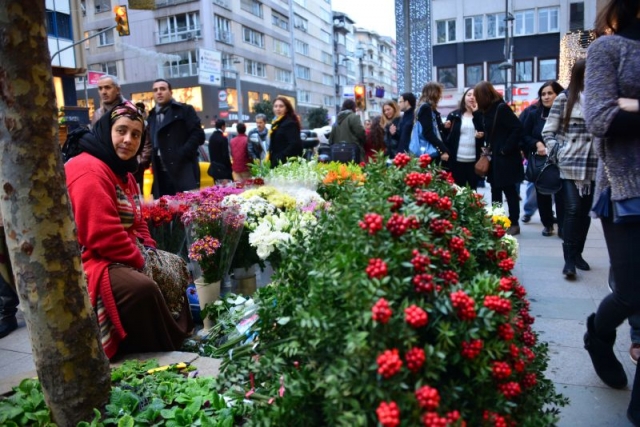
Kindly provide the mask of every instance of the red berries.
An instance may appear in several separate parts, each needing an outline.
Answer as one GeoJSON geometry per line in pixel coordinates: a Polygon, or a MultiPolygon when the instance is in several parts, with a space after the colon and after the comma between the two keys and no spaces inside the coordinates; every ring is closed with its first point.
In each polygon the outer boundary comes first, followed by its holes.
{"type": "Polygon", "coordinates": [[[420,206],[425,205],[425,204],[430,206],[434,205],[438,202],[440,198],[438,194],[434,192],[419,190],[421,189],[416,189],[415,195],[416,203],[420,206]]]}
{"type": "Polygon", "coordinates": [[[451,210],[452,206],[452,202],[450,198],[445,196],[439,199],[436,205],[437,208],[441,210],[446,211],[451,210]]]}
{"type": "Polygon", "coordinates": [[[423,273],[424,274],[419,274],[413,277],[412,281],[414,285],[414,289],[419,293],[424,292],[430,292],[434,291],[435,287],[433,280],[433,276],[429,274],[423,273]]]}
{"type": "Polygon", "coordinates": [[[405,153],[398,153],[395,157],[393,161],[393,164],[399,168],[403,168],[405,166],[409,163],[411,159],[410,156],[405,153]]]}
{"type": "Polygon", "coordinates": [[[498,361],[493,363],[492,370],[492,376],[499,380],[508,378],[512,374],[512,370],[507,362],[502,362],[498,361]]]}
{"type": "Polygon", "coordinates": [[[383,218],[381,215],[374,213],[368,213],[364,215],[364,220],[359,222],[359,226],[364,230],[367,230],[370,235],[374,235],[383,228],[383,218]]]}
{"type": "Polygon", "coordinates": [[[366,268],[366,272],[368,276],[372,279],[376,278],[381,279],[385,277],[388,273],[387,264],[383,260],[378,258],[374,258],[369,260],[368,266],[366,268]]]}
{"type": "Polygon", "coordinates": [[[408,186],[413,188],[420,187],[425,187],[429,185],[432,181],[432,177],[430,173],[410,172],[405,178],[405,182],[408,186]]]}
{"type": "Polygon", "coordinates": [[[440,401],[440,397],[437,389],[428,386],[424,386],[415,391],[415,395],[417,400],[420,407],[429,410],[435,410],[439,405],[440,401]]]}
{"type": "Polygon", "coordinates": [[[412,255],[413,253],[413,258],[411,259],[411,263],[414,267],[414,271],[418,273],[422,273],[426,271],[431,261],[430,261],[429,257],[425,255],[421,255],[418,250],[413,250],[412,255]]]}
{"type": "Polygon", "coordinates": [[[498,330],[498,335],[501,339],[505,341],[509,341],[513,340],[515,336],[515,332],[510,324],[506,323],[506,324],[499,325],[498,330]]]}
{"type": "Polygon", "coordinates": [[[397,373],[400,369],[402,365],[402,361],[399,356],[397,348],[391,350],[387,350],[378,356],[377,360],[378,368],[377,372],[381,375],[386,379],[391,377],[397,373]]]}
{"type": "Polygon", "coordinates": [[[499,314],[508,315],[512,308],[511,301],[508,299],[493,295],[487,295],[484,300],[484,306],[491,310],[495,311],[499,314]]]}
{"type": "Polygon", "coordinates": [[[506,272],[510,271],[515,267],[515,263],[512,258],[508,258],[503,260],[498,263],[498,267],[502,270],[506,272]]]}
{"type": "Polygon", "coordinates": [[[407,367],[410,371],[414,373],[418,372],[423,365],[426,360],[426,356],[424,350],[420,348],[414,347],[407,352],[405,356],[406,364],[407,362],[407,367]]]}
{"type": "Polygon", "coordinates": [[[537,378],[536,373],[526,373],[522,381],[522,385],[526,388],[534,388],[537,383],[537,378]]]}
{"type": "Polygon", "coordinates": [[[422,327],[427,325],[428,321],[428,315],[426,311],[419,307],[415,305],[411,305],[405,309],[405,321],[413,328],[417,328],[422,327]]]}
{"type": "Polygon", "coordinates": [[[395,212],[388,221],[386,226],[389,231],[393,237],[399,237],[401,236],[411,229],[418,229],[420,225],[419,221],[413,216],[405,217],[395,212]]]}
{"type": "Polygon", "coordinates": [[[387,300],[381,297],[372,308],[372,319],[380,323],[385,324],[388,322],[392,314],[392,310],[391,310],[387,300]]]}
{"type": "Polygon", "coordinates": [[[507,383],[498,385],[498,390],[508,399],[512,399],[520,395],[522,391],[520,385],[516,382],[509,382],[507,383]]]}
{"type": "Polygon", "coordinates": [[[471,360],[476,358],[479,354],[483,347],[483,340],[478,339],[467,342],[462,342],[462,346],[461,355],[465,358],[471,360]]]}
{"type": "Polygon", "coordinates": [[[469,297],[464,291],[461,290],[451,293],[450,298],[453,306],[456,310],[459,318],[464,321],[468,321],[472,320],[476,318],[475,305],[475,301],[470,297],[469,297]]]}
{"type": "Polygon", "coordinates": [[[376,414],[380,423],[384,427],[395,427],[399,426],[400,422],[400,412],[398,406],[395,402],[391,401],[392,402],[381,402],[376,410],[376,414]]]}
{"type": "Polygon", "coordinates": [[[391,196],[386,200],[391,203],[392,203],[391,210],[392,211],[396,211],[400,209],[403,205],[404,204],[404,200],[401,196],[397,195],[393,195],[395,196],[391,196]]]}
{"type": "Polygon", "coordinates": [[[494,227],[493,234],[495,237],[499,239],[503,237],[506,233],[506,231],[501,225],[497,224],[494,227]]]}
{"type": "Polygon", "coordinates": [[[435,236],[442,236],[448,231],[453,230],[453,224],[449,220],[445,219],[432,219],[429,224],[429,228],[435,236]]]}
{"type": "Polygon", "coordinates": [[[424,169],[425,168],[431,163],[432,159],[430,155],[428,154],[422,154],[419,158],[418,160],[419,164],[420,167],[424,169]]]}

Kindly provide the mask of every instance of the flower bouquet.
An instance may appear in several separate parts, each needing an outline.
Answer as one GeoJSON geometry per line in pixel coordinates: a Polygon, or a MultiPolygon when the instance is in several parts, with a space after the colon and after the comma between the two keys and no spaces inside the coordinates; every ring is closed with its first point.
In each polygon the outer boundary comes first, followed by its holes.
{"type": "Polygon", "coordinates": [[[179,255],[186,259],[186,235],[184,226],[181,220],[183,213],[188,209],[188,205],[177,200],[173,200],[169,197],[163,197],[153,202],[142,206],[142,213],[143,217],[147,223],[151,237],[156,241],[157,248],[169,252],[179,255]]]}
{"type": "MultiPolygon", "coordinates": [[[[243,229],[244,219],[237,206],[223,206],[213,198],[203,200],[184,213],[182,218],[188,232],[188,238],[190,242],[188,257],[198,265],[202,276],[196,280],[200,306],[204,309],[205,305],[219,298],[221,280],[228,272],[234,254],[243,229]]],[[[205,322],[205,327],[209,326],[205,322]]]]}

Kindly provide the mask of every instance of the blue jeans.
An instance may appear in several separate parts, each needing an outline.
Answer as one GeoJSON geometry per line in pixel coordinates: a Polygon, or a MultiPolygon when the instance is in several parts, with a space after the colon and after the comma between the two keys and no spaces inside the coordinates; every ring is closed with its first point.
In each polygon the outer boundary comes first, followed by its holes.
{"type": "Polygon", "coordinates": [[[532,182],[527,182],[526,191],[525,201],[523,207],[524,215],[533,216],[538,208],[537,201],[535,186],[532,182]]]}

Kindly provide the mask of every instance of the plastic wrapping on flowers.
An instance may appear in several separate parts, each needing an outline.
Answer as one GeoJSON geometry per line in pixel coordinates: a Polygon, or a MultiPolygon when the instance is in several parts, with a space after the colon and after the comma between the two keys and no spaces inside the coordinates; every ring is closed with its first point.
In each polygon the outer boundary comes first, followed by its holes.
{"type": "Polygon", "coordinates": [[[163,197],[150,203],[146,203],[142,205],[142,212],[143,218],[147,223],[151,237],[156,241],[156,248],[177,254],[186,259],[186,236],[185,229],[181,220],[183,213],[188,209],[188,205],[179,201],[175,201],[167,197],[163,197]]]}
{"type": "Polygon", "coordinates": [[[556,423],[560,407],[567,403],[544,375],[548,360],[548,349],[534,330],[525,288],[511,273],[515,263],[503,240],[502,228],[487,215],[481,195],[456,187],[450,174],[431,164],[428,155],[415,160],[400,153],[389,167],[381,159],[364,167],[367,180],[336,195],[331,212],[321,214],[315,233],[290,243],[274,276],[277,285],[259,289],[260,345],[251,352],[260,356],[237,360],[221,373],[219,381],[235,392],[241,391],[241,401],[252,400],[253,393],[269,397],[268,404],[256,399],[251,418],[252,425],[323,426],[381,425],[386,426],[485,426],[504,425],[547,426],[556,423]]]}

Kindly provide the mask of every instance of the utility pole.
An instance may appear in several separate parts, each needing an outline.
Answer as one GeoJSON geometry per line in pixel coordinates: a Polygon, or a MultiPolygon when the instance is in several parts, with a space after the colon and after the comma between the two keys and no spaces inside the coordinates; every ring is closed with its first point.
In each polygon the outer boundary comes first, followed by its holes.
{"type": "Polygon", "coordinates": [[[514,19],[513,15],[509,13],[509,0],[505,0],[505,16],[504,20],[505,24],[505,34],[504,57],[504,61],[497,67],[504,72],[504,99],[508,104],[512,102],[513,97],[512,92],[512,72],[509,70],[512,70],[514,66],[513,61],[513,50],[511,33],[514,19]]]}

